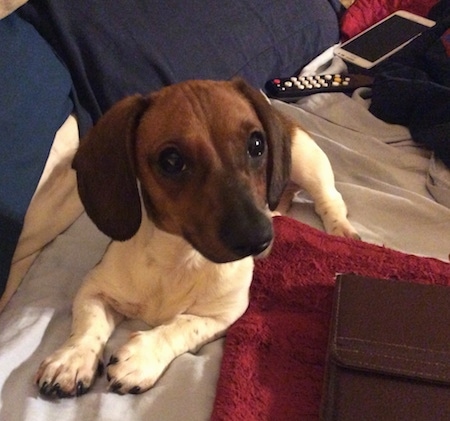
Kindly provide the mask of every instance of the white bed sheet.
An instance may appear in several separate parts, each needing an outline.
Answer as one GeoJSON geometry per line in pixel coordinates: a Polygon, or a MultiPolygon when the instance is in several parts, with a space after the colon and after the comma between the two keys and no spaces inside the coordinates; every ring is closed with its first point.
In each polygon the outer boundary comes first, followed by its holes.
{"type": "MultiPolygon", "coordinates": [[[[195,355],[187,354],[176,359],[153,389],[141,395],[120,396],[106,391],[106,380],[102,376],[88,394],[78,398],[51,401],[40,397],[33,381],[34,374],[40,362],[65,339],[69,331],[71,302],[84,274],[100,259],[108,241],[83,214],[69,229],[44,249],[0,317],[0,421],[91,420],[131,420],[186,421],[208,420],[211,413],[222,353],[223,338],[208,344],[195,355]]],[[[297,118],[327,153],[333,165],[338,187],[348,204],[351,220],[364,240],[410,253],[448,260],[450,249],[450,171],[433,159],[432,155],[411,141],[408,130],[402,127],[386,124],[370,115],[366,103],[357,96],[353,99],[341,94],[321,94],[302,100],[297,106],[275,102],[274,106],[297,118]]],[[[313,205],[305,195],[299,195],[289,214],[302,221],[321,229],[320,221],[313,211],[313,205]]],[[[140,322],[127,322],[120,325],[107,347],[106,360],[111,352],[140,322]]]]}

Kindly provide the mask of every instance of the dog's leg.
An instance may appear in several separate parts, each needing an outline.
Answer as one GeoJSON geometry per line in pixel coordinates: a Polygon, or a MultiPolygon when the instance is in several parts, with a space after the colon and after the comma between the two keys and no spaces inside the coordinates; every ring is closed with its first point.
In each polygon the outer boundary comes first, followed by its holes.
{"type": "Polygon", "coordinates": [[[83,285],[75,298],[73,309],[72,331],[68,340],[57,350],[42,362],[36,375],[35,380],[42,394],[51,397],[63,397],[78,396],[87,392],[92,385],[98,373],[103,372],[103,353],[105,345],[116,325],[123,317],[112,309],[100,296],[91,292],[83,285]]]}
{"type": "Polygon", "coordinates": [[[286,215],[291,207],[295,194],[299,191],[300,187],[293,182],[291,180],[284,189],[277,208],[273,211],[271,213],[272,216],[277,216],[286,215]]]}
{"type": "Polygon", "coordinates": [[[178,356],[189,351],[196,351],[205,344],[221,336],[231,323],[218,318],[196,316],[194,315],[183,314],[177,316],[169,323],[158,326],[148,331],[134,332],[127,343],[122,346],[111,358],[107,368],[107,374],[110,384],[110,390],[120,394],[129,393],[135,394],[144,392],[152,387],[173,360],[178,356]]]}
{"type": "Polygon", "coordinates": [[[307,133],[301,130],[297,130],[292,139],[292,167],[291,178],[293,182],[306,190],[314,200],[316,212],[322,219],[326,232],[332,234],[345,237],[360,238],[356,231],[347,219],[347,208],[340,193],[336,190],[334,175],[329,161],[326,155],[311,138],[307,133]]]}

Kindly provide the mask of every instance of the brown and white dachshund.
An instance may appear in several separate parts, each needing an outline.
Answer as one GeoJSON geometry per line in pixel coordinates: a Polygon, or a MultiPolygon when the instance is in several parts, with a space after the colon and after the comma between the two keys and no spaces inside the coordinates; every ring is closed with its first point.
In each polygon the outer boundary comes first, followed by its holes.
{"type": "Polygon", "coordinates": [[[77,173],[79,193],[87,213],[100,230],[113,239],[100,263],[88,274],[74,300],[72,330],[69,339],[42,363],[36,375],[36,381],[43,395],[58,397],[78,396],[88,391],[101,367],[105,345],[117,324],[125,318],[141,319],[149,325],[149,330],[135,332],[110,358],[106,369],[110,390],[122,394],[143,392],[152,387],[174,358],[188,351],[194,352],[208,342],[223,335],[227,328],[243,314],[248,304],[254,257],[267,254],[273,239],[271,210],[275,210],[289,179],[310,193],[327,232],[348,237],[358,237],[348,220],[346,206],[335,188],[333,172],[326,156],[310,137],[296,124],[272,108],[265,96],[239,79],[230,82],[189,81],[167,87],[146,97],[137,95],[123,99],[105,114],[82,142],[72,164],[77,173]]]}

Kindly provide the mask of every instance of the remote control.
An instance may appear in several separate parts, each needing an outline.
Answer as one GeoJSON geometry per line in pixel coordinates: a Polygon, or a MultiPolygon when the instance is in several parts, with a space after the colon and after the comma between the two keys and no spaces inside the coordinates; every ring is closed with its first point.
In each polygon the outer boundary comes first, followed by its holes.
{"type": "Polygon", "coordinates": [[[281,100],[287,102],[294,102],[305,96],[316,93],[333,92],[351,92],[357,88],[371,86],[373,82],[373,77],[357,74],[349,74],[345,75],[335,74],[324,74],[326,75],[302,76],[286,78],[276,78],[268,81],[265,86],[265,90],[269,97],[281,100]]]}

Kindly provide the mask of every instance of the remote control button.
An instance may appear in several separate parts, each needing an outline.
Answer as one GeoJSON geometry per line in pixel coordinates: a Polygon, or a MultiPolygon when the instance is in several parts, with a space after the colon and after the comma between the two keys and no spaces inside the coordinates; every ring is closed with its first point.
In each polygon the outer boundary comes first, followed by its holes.
{"type": "Polygon", "coordinates": [[[266,90],[270,96],[290,102],[296,101],[300,98],[314,93],[329,92],[349,92],[361,86],[370,86],[373,82],[373,78],[363,75],[350,75],[330,74],[323,74],[325,75],[294,76],[287,78],[275,78],[266,83],[266,90]]]}

